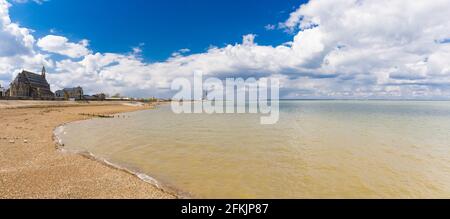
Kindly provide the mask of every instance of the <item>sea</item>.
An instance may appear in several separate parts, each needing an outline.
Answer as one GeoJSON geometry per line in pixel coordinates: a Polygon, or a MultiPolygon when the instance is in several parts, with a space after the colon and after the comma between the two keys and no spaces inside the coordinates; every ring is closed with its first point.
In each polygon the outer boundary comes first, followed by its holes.
{"type": "Polygon", "coordinates": [[[94,119],[67,124],[56,129],[55,133],[63,147],[64,152],[88,155],[104,163],[134,174],[144,180],[183,198],[323,198],[450,198],[450,101],[391,101],[359,100],[287,100],[280,102],[280,121],[273,125],[261,125],[259,114],[174,114],[169,104],[160,106],[155,109],[122,114],[113,119],[94,119]]]}

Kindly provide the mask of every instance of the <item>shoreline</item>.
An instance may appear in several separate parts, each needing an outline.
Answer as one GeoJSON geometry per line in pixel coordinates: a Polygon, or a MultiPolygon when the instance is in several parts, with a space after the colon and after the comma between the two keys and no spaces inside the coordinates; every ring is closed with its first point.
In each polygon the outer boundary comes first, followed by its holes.
{"type": "MultiPolygon", "coordinates": [[[[190,195],[159,180],[152,176],[145,173],[137,168],[133,167],[127,167],[116,162],[110,161],[107,159],[96,155],[90,151],[84,150],[72,150],[66,149],[62,139],[58,136],[64,131],[65,126],[75,123],[80,122],[87,121],[85,120],[79,120],[63,124],[55,128],[53,133],[53,137],[57,150],[61,153],[65,153],[78,155],[97,162],[116,170],[121,171],[134,176],[139,179],[155,187],[168,194],[173,196],[177,199],[181,199],[192,198],[190,195]]],[[[152,110],[150,109],[142,109],[145,110],[152,110]]],[[[129,113],[128,111],[123,113],[129,113]]]]}
{"type": "Polygon", "coordinates": [[[38,102],[10,101],[6,104],[0,100],[0,161],[0,199],[11,198],[46,198],[55,199],[68,198],[85,199],[100,198],[115,199],[120,198],[133,199],[137,198],[152,199],[169,199],[180,198],[148,182],[131,172],[99,160],[90,158],[81,154],[65,153],[59,149],[54,133],[57,128],[69,123],[93,118],[84,114],[94,114],[112,115],[129,112],[152,109],[159,104],[135,105],[129,102],[101,103],[97,102],[91,103],[77,103],[51,104],[38,102]]]}

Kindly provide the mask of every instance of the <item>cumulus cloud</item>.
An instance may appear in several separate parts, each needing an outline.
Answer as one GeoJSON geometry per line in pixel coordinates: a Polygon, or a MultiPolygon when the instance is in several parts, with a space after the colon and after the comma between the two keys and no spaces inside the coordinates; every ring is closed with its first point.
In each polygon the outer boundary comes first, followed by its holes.
{"type": "Polygon", "coordinates": [[[21,28],[18,24],[11,22],[9,15],[9,7],[11,6],[8,2],[4,1],[0,1],[0,29],[1,27],[0,36],[0,57],[8,57],[17,55],[26,54],[30,53],[33,47],[35,40],[31,34],[31,30],[25,28],[21,28]]]}
{"type": "Polygon", "coordinates": [[[12,6],[6,0],[0,0],[0,84],[5,87],[9,84],[10,80],[23,68],[27,68],[32,69],[39,65],[45,64],[50,67],[53,66],[52,61],[48,59],[47,55],[36,52],[34,48],[35,43],[35,39],[32,34],[32,30],[20,26],[16,23],[12,22],[9,15],[9,8],[12,6]]]}
{"type": "Polygon", "coordinates": [[[34,63],[38,65],[43,62],[51,66],[49,80],[57,88],[82,85],[90,92],[118,92],[129,95],[142,96],[158,95],[170,97],[169,87],[172,80],[178,77],[190,77],[194,71],[202,71],[207,75],[222,78],[233,76],[240,77],[278,77],[282,83],[282,96],[288,98],[321,98],[446,98],[450,97],[450,26],[450,3],[446,0],[425,1],[391,0],[368,1],[354,0],[313,0],[300,6],[278,26],[293,34],[293,39],[280,45],[257,45],[255,34],[244,35],[242,43],[220,47],[212,47],[203,53],[187,54],[188,50],[180,50],[167,60],[162,62],[148,63],[138,56],[142,51],[142,47],[135,47],[129,54],[121,54],[90,52],[87,41],[75,43],[62,36],[49,35],[35,42],[30,30],[20,27],[9,20],[8,5],[5,0],[0,0],[1,10],[2,26],[15,26],[8,30],[2,29],[0,37],[20,49],[14,50],[0,44],[0,59],[8,59],[7,64],[0,64],[0,81],[3,74],[34,63]],[[56,61],[50,59],[48,53],[55,53],[69,57],[56,61]],[[26,57],[21,60],[17,56],[26,57]]]}
{"type": "Polygon", "coordinates": [[[87,55],[91,53],[89,49],[87,48],[89,44],[88,40],[83,40],[77,43],[70,42],[66,37],[53,35],[48,35],[38,40],[37,45],[43,50],[49,52],[67,56],[71,58],[79,58],[87,55]]]}
{"type": "MultiPolygon", "coordinates": [[[[322,44],[319,54],[308,63],[316,65],[310,68],[320,71],[338,74],[337,78],[328,84],[330,94],[341,92],[365,96],[375,95],[382,96],[388,95],[411,96],[418,96],[416,91],[424,91],[428,95],[441,95],[449,92],[450,81],[447,69],[449,61],[436,61],[439,60],[450,60],[448,55],[449,45],[440,43],[439,40],[447,38],[450,34],[450,21],[447,16],[450,11],[450,2],[444,0],[428,1],[369,1],[342,0],[338,1],[312,1],[302,6],[290,15],[290,17],[283,25],[291,31],[297,29],[301,30],[295,38],[303,34],[313,31],[311,38],[320,39],[318,43],[322,44]]],[[[294,39],[294,47],[304,45],[301,40],[294,39]]],[[[422,96],[424,92],[419,92],[422,96]]]]}

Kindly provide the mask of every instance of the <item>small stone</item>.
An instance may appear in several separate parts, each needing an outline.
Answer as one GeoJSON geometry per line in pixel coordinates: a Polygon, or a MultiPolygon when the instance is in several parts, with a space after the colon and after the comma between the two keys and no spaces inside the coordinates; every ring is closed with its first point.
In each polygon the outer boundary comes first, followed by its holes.
{"type": "Polygon", "coordinates": [[[16,142],[14,140],[10,140],[9,143],[14,144],[16,142]]]}
{"type": "Polygon", "coordinates": [[[28,140],[25,139],[24,142],[26,145],[28,142],[28,140]]]}

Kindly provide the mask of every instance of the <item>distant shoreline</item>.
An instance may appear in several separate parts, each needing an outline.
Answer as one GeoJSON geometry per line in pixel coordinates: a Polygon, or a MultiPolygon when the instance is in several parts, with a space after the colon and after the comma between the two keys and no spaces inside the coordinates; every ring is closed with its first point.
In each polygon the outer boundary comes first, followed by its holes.
{"type": "Polygon", "coordinates": [[[135,101],[87,101],[89,102],[83,101],[57,101],[35,100],[4,100],[0,99],[0,109],[6,109],[10,108],[14,109],[23,108],[36,108],[67,107],[71,107],[94,106],[109,106],[125,104],[126,105],[132,104],[137,105],[135,104],[147,105],[151,104],[156,105],[154,104],[159,104],[162,102],[146,103],[135,101]]]}
{"type": "Polygon", "coordinates": [[[88,103],[68,102],[48,103],[48,101],[0,101],[0,153],[4,156],[0,157],[0,176],[2,180],[0,187],[0,198],[80,198],[84,199],[97,198],[123,198],[132,199],[136,198],[165,199],[175,197],[130,174],[105,165],[101,163],[76,154],[62,153],[56,149],[53,134],[55,128],[67,123],[93,118],[85,115],[102,114],[106,115],[150,109],[156,104],[136,104],[130,101],[118,102],[94,102],[88,103]]]}

